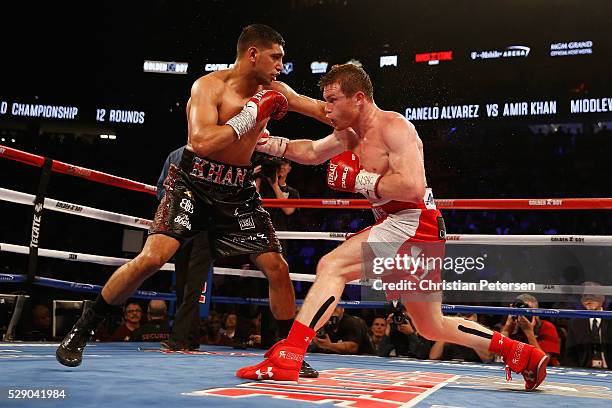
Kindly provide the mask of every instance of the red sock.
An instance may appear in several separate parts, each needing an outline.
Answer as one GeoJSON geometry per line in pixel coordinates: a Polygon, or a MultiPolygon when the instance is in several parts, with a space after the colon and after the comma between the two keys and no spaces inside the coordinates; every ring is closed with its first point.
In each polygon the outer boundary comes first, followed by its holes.
{"type": "Polygon", "coordinates": [[[498,332],[494,331],[489,347],[489,351],[499,355],[504,356],[505,351],[512,347],[512,340],[498,332]]]}
{"type": "Polygon", "coordinates": [[[311,328],[295,320],[288,335],[286,342],[288,345],[302,349],[305,351],[313,338],[316,332],[311,328]]]}

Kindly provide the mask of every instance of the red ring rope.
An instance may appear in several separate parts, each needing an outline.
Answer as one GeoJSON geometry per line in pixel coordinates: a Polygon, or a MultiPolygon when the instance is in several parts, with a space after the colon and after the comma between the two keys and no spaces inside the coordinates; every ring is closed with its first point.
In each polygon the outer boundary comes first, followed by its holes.
{"type": "MultiPolygon", "coordinates": [[[[124,178],[119,177],[98,171],[53,160],[52,163],[52,171],[59,173],[76,176],[103,184],[136,191],[144,192],[150,194],[155,195],[156,191],[156,187],[124,178]]],[[[44,162],[44,157],[8,147],[0,145],[0,157],[4,157],[16,161],[38,167],[42,166],[44,162]]]]}
{"type": "MultiPolygon", "coordinates": [[[[482,210],[577,210],[612,209],[612,198],[538,198],[534,199],[437,199],[436,204],[439,209],[482,210]]],[[[76,176],[100,183],[131,190],[143,192],[154,195],[156,191],[156,187],[94,170],[53,160],[51,169],[56,172],[76,176]]],[[[274,208],[282,207],[366,209],[371,208],[371,204],[365,199],[263,199],[264,206],[274,208]]],[[[44,164],[44,157],[0,145],[0,157],[39,167],[44,164]]]]}

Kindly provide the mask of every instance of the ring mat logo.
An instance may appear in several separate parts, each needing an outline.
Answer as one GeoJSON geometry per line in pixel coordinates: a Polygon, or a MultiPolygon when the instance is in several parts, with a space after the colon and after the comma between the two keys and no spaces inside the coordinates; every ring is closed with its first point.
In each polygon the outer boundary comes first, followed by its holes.
{"type": "Polygon", "coordinates": [[[361,408],[396,407],[400,405],[404,407],[414,405],[446,384],[455,380],[460,377],[450,374],[415,371],[411,372],[342,368],[322,371],[319,378],[313,379],[301,378],[299,384],[286,384],[270,382],[251,382],[239,385],[233,388],[219,388],[197,391],[185,394],[192,396],[214,396],[232,398],[241,398],[253,396],[265,396],[320,404],[332,401],[337,406],[361,408]]]}

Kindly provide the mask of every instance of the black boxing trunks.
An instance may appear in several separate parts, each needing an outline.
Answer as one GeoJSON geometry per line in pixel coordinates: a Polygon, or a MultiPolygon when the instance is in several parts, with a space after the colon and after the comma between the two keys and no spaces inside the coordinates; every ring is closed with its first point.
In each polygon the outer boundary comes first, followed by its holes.
{"type": "Polygon", "coordinates": [[[208,231],[212,251],[216,258],[239,255],[268,252],[282,252],[281,246],[277,237],[268,212],[261,207],[261,198],[256,190],[251,167],[243,167],[217,162],[196,156],[194,152],[185,149],[178,167],[172,163],[164,183],[166,192],[157,209],[149,234],[165,234],[183,242],[192,238],[201,231],[208,231]]]}

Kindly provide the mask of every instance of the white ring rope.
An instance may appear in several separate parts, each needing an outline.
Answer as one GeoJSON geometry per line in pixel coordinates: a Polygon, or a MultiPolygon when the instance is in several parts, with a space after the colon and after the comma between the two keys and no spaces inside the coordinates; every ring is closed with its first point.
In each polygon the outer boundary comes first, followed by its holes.
{"type": "MultiPolygon", "coordinates": [[[[49,198],[45,198],[44,203],[44,208],[54,211],[72,214],[94,219],[131,226],[143,229],[148,229],[153,221],[141,218],[107,211],[72,203],[49,198]]],[[[35,196],[29,194],[2,188],[0,188],[0,200],[8,201],[21,204],[34,205],[35,196]]]]}
{"type": "MultiPolygon", "coordinates": [[[[582,235],[502,235],[480,234],[448,234],[446,244],[510,245],[570,245],[593,246],[612,246],[612,236],[582,235]]],[[[152,221],[147,219],[121,214],[53,199],[45,198],[44,208],[51,210],[130,226],[142,229],[148,229],[152,221]]],[[[341,232],[313,232],[277,231],[278,239],[315,240],[321,240],[344,241],[349,234],[341,232]]],[[[0,188],[0,200],[29,205],[33,205],[34,199],[33,195],[7,189],[0,188]]]]}
{"type": "MultiPolygon", "coordinates": [[[[86,262],[111,266],[121,266],[132,259],[103,256],[71,252],[39,248],[38,249],[38,255],[42,257],[67,260],[69,261],[86,262]]],[[[22,254],[29,254],[29,246],[24,246],[4,243],[0,243],[0,251],[22,254]]],[[[167,270],[174,271],[174,265],[167,263],[159,270],[167,270]]]]}
{"type": "MultiPolygon", "coordinates": [[[[119,258],[53,250],[39,248],[39,256],[79,262],[86,262],[112,266],[119,266],[124,264],[131,259],[119,258]]],[[[580,295],[584,293],[584,286],[578,285],[561,285],[535,284],[535,290],[517,290],[513,292],[520,292],[558,294],[566,294],[564,295],[576,294],[580,295]]],[[[221,275],[245,277],[266,278],[263,272],[256,270],[247,270],[243,269],[215,267],[214,274],[221,275]]],[[[11,244],[0,243],[0,252],[8,252],[22,254],[28,254],[30,247],[11,244]]],[[[312,274],[307,274],[289,273],[291,281],[314,282],[316,275],[312,274]]],[[[612,295],[612,286],[600,286],[596,287],[589,287],[589,293],[607,295],[612,295]]],[[[350,285],[372,286],[373,280],[356,280],[346,283],[350,285]]],[[[174,271],[174,264],[167,263],[159,270],[174,271]]],[[[497,290],[491,289],[484,287],[479,291],[484,292],[500,292],[497,290]]]]}

